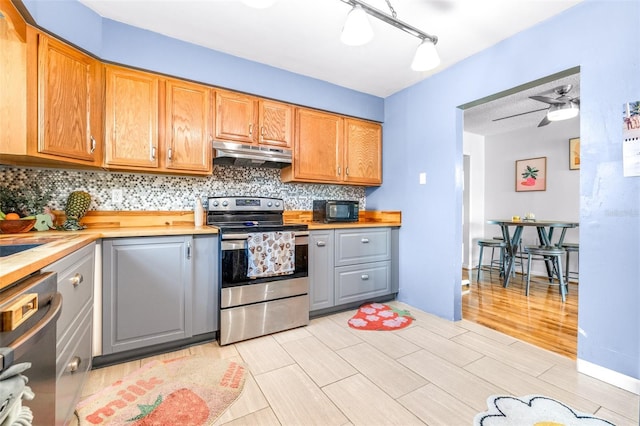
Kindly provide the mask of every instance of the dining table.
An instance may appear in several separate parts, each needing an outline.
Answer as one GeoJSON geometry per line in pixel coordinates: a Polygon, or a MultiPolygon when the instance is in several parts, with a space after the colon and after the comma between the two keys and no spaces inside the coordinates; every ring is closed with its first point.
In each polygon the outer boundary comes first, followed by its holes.
{"type": "MultiPolygon", "coordinates": [[[[547,247],[552,246],[561,247],[563,243],[567,229],[574,228],[579,226],[579,222],[550,220],[524,219],[515,220],[511,219],[496,219],[488,220],[487,223],[501,226],[502,236],[506,245],[506,252],[504,278],[503,287],[508,287],[513,268],[516,255],[519,247],[522,234],[524,227],[536,227],[540,245],[547,247]],[[558,240],[554,243],[553,241],[555,230],[559,230],[560,234],[558,240]],[[510,228],[514,228],[512,234],[510,228]]],[[[550,280],[553,278],[553,266],[550,260],[546,262],[547,273],[550,280]]]]}

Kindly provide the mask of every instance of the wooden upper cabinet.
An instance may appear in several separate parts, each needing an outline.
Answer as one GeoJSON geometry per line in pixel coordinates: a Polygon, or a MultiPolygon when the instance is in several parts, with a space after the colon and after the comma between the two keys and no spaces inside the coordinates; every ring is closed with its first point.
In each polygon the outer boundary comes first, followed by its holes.
{"type": "Polygon", "coordinates": [[[296,108],[295,135],[292,166],[281,170],[281,178],[283,182],[313,182],[376,186],[382,183],[381,125],[376,123],[303,108],[296,108]]]}
{"type": "Polygon", "coordinates": [[[215,123],[215,135],[216,139],[240,142],[252,144],[257,143],[258,130],[256,125],[257,121],[257,108],[258,102],[257,98],[239,93],[221,90],[216,90],[215,95],[216,116],[215,123]]]}
{"type": "Polygon", "coordinates": [[[211,128],[213,124],[211,104],[212,91],[208,87],[177,80],[167,80],[165,102],[166,106],[164,119],[166,123],[165,128],[166,148],[164,149],[165,167],[171,170],[178,170],[208,173],[212,172],[212,161],[211,128]]]}
{"type": "Polygon", "coordinates": [[[7,0],[0,0],[0,155],[7,154],[26,155],[27,125],[27,61],[26,24],[11,2],[7,0]]]}
{"type": "Polygon", "coordinates": [[[159,168],[158,140],[159,90],[159,77],[153,74],[107,65],[106,69],[105,114],[105,165],[128,168],[159,168]]]}
{"type": "Polygon", "coordinates": [[[342,157],[343,125],[343,118],[337,115],[303,108],[296,108],[295,134],[292,166],[282,170],[281,175],[282,182],[295,181],[318,182],[333,183],[339,181],[341,176],[340,161],[342,157]]]}
{"type": "Polygon", "coordinates": [[[370,185],[381,185],[382,181],[382,145],[381,124],[348,118],[344,118],[345,139],[343,163],[345,168],[343,178],[346,183],[370,185]]]}
{"type": "Polygon", "coordinates": [[[102,77],[100,63],[89,56],[61,42],[40,32],[37,37],[38,43],[37,51],[38,125],[38,153],[53,156],[71,159],[94,165],[100,165],[102,161],[101,154],[102,117],[101,112],[102,77]]]}
{"type": "Polygon", "coordinates": [[[293,127],[294,119],[294,106],[279,102],[267,100],[259,100],[259,143],[262,144],[285,148],[291,148],[292,144],[293,127]]]}

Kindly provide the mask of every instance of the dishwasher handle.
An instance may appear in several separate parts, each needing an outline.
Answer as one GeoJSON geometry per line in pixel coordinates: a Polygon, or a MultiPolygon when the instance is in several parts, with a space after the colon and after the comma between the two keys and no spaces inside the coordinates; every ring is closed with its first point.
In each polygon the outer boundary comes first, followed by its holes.
{"type": "Polygon", "coordinates": [[[52,298],[47,312],[43,317],[21,336],[8,346],[13,349],[15,358],[19,358],[35,345],[37,345],[38,342],[50,326],[55,326],[55,324],[60,315],[62,306],[62,296],[58,291],[52,298]]]}

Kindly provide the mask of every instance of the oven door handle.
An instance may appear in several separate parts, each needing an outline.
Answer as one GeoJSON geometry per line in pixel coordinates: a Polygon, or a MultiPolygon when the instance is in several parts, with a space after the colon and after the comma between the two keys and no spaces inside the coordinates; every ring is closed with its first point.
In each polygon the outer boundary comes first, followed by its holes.
{"type": "Polygon", "coordinates": [[[62,296],[60,293],[56,293],[52,299],[47,312],[35,325],[12,343],[9,347],[12,348],[15,354],[15,358],[19,358],[38,342],[49,326],[55,324],[61,312],[62,304],[62,296]]]}
{"type": "MultiPolygon", "coordinates": [[[[221,250],[223,251],[238,250],[247,248],[247,243],[246,239],[235,239],[233,240],[225,240],[221,241],[221,250]]],[[[297,236],[296,234],[295,243],[296,246],[308,245],[308,236],[297,236]]]]}
{"type": "MultiPolygon", "coordinates": [[[[246,240],[248,237],[249,233],[244,233],[223,234],[222,236],[222,240],[246,240]]],[[[295,237],[296,239],[301,238],[308,237],[309,233],[309,231],[295,231],[295,237]]]]}

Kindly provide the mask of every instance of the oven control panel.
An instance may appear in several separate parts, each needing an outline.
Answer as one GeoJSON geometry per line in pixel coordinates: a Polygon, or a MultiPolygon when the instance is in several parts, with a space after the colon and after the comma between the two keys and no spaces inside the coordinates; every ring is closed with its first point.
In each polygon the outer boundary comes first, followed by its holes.
{"type": "Polygon", "coordinates": [[[208,197],[208,211],[283,211],[284,209],[283,199],[259,197],[208,197]]]}

